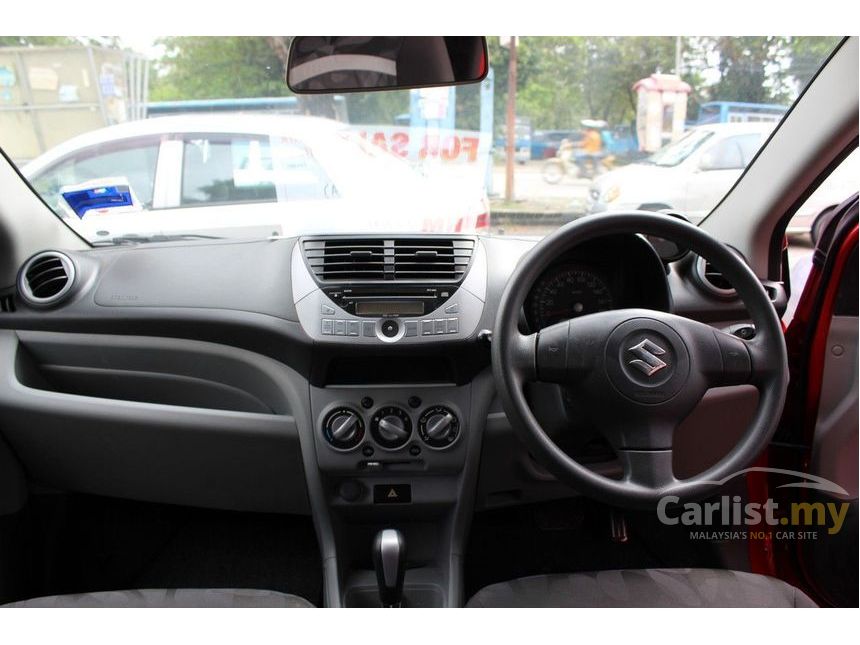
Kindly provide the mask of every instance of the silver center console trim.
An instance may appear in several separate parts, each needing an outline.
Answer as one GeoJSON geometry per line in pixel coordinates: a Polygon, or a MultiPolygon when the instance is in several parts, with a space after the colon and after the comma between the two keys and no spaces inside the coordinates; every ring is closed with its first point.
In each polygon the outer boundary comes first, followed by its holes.
{"type": "MultiPolygon", "coordinates": [[[[403,316],[383,318],[353,316],[342,309],[322,291],[305,263],[300,242],[293,246],[291,261],[291,273],[293,297],[300,323],[307,334],[316,341],[334,343],[345,342],[364,345],[393,344],[414,344],[467,338],[475,332],[483,312],[487,286],[487,263],[486,250],[478,238],[475,243],[471,264],[462,282],[456,286],[456,293],[435,310],[422,316],[403,316]],[[383,333],[383,322],[394,320],[398,326],[397,332],[390,336],[383,333]]],[[[392,283],[393,290],[397,283],[392,283]]]]}

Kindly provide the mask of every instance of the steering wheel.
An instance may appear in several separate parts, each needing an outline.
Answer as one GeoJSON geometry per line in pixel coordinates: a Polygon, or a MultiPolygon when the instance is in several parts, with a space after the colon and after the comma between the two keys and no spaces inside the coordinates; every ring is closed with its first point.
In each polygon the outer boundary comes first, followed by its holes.
{"type": "Polygon", "coordinates": [[[616,506],[653,507],[662,496],[675,495],[682,501],[701,498],[716,491],[716,485],[753,462],[773,435],[782,412],[788,380],[787,356],[780,319],[758,278],[734,252],[706,232],[682,220],[654,213],[634,211],[586,217],[564,226],[547,236],[525,255],[509,279],[497,312],[491,348],[494,378],[507,417],[536,460],[559,479],[583,493],[616,506]],[[595,313],[564,321],[527,336],[517,327],[524,301],[535,280],[560,254],[581,243],[603,236],[642,233],[677,242],[716,265],[739,293],[757,330],[749,342],[688,318],[649,309],[624,309],[595,313]],[[753,421],[734,447],[718,463],[698,475],[682,480],[675,477],[672,465],[673,433],[711,387],[751,383],[760,393],[753,421]],[[615,451],[624,470],[620,480],[600,475],[571,458],[554,443],[530,411],[523,389],[530,380],[561,384],[600,413],[599,429],[615,451]]]}

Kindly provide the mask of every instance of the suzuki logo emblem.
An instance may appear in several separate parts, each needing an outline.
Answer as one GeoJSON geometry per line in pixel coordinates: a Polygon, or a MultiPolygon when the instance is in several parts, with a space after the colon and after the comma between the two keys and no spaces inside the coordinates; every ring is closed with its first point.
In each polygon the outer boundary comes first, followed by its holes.
{"type": "Polygon", "coordinates": [[[629,362],[629,365],[634,366],[640,370],[649,377],[669,365],[658,357],[664,355],[666,351],[655,343],[646,338],[639,343],[628,350],[636,356],[637,358],[629,362]]]}

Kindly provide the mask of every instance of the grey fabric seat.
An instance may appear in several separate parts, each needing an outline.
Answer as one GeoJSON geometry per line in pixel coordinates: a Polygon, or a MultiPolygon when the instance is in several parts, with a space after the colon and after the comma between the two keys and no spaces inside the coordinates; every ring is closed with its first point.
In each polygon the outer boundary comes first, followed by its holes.
{"type": "Polygon", "coordinates": [[[313,604],[298,596],[273,591],[250,589],[141,589],[49,596],[11,603],[3,606],[15,608],[28,607],[107,608],[250,608],[256,607],[277,608],[312,608],[313,604]]]}
{"type": "Polygon", "coordinates": [[[584,573],[534,576],[491,585],[481,590],[469,600],[466,607],[581,607],[585,608],[608,607],[816,607],[815,603],[802,591],[778,579],[744,572],[710,569],[643,569],[639,570],[615,570],[584,573]]]}

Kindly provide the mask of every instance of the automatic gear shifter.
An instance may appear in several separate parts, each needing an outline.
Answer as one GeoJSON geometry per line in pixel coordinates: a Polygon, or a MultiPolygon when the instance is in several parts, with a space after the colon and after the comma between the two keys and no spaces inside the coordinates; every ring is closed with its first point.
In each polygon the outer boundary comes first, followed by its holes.
{"type": "Polygon", "coordinates": [[[393,529],[385,529],[378,532],[375,539],[373,549],[373,560],[376,572],[380,599],[383,607],[401,607],[404,577],[405,573],[406,546],[404,538],[400,531],[393,529]]]}

